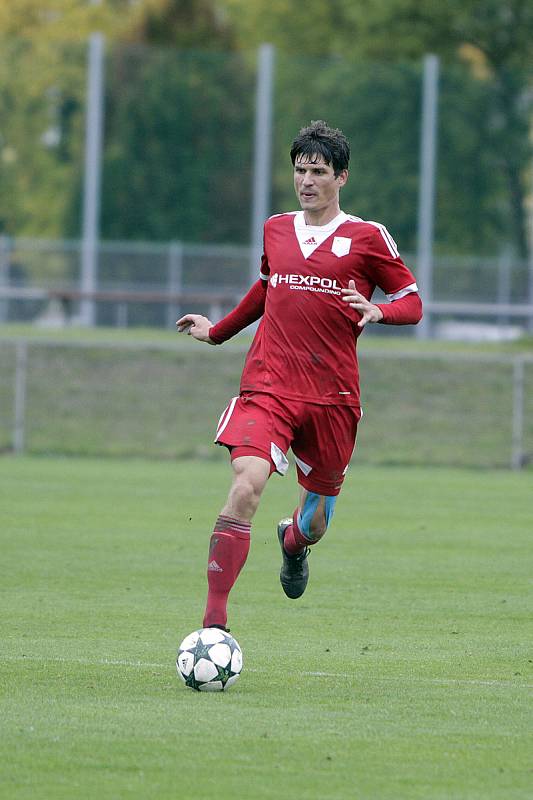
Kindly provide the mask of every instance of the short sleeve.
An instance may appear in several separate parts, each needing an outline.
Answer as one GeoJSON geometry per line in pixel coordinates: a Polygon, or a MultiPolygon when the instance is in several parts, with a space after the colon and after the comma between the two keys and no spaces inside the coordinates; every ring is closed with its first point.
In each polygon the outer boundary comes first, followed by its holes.
{"type": "Polygon", "coordinates": [[[261,258],[260,273],[259,277],[264,281],[268,281],[270,276],[270,268],[267,256],[264,251],[261,258]]]}
{"type": "Polygon", "coordinates": [[[402,260],[395,242],[388,230],[382,225],[378,223],[370,223],[375,227],[369,243],[368,256],[372,281],[385,293],[390,301],[397,300],[409,293],[418,291],[418,289],[414,275],[402,260]]]}

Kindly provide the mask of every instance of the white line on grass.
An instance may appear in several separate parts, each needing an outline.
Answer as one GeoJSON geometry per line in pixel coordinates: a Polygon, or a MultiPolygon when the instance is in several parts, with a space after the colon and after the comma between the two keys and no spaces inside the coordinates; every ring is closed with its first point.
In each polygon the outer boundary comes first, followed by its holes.
{"type": "MultiPolygon", "coordinates": [[[[102,659],[94,660],[79,658],[69,658],[58,656],[48,656],[44,657],[29,655],[4,655],[0,660],[22,662],[26,661],[37,662],[69,663],[87,666],[120,666],[124,667],[167,670],[173,668],[173,662],[163,663],[124,660],[120,659],[102,659]]],[[[508,680],[490,680],[439,678],[423,678],[415,676],[388,676],[381,678],[377,677],[371,679],[386,682],[402,682],[425,683],[437,685],[466,685],[505,688],[533,689],[533,684],[523,684],[508,680]]],[[[342,673],[315,671],[292,671],[292,674],[297,674],[307,677],[330,678],[334,679],[357,678],[356,672],[342,673]]],[[[252,673],[259,673],[263,670],[246,667],[246,671],[252,673]]]]}

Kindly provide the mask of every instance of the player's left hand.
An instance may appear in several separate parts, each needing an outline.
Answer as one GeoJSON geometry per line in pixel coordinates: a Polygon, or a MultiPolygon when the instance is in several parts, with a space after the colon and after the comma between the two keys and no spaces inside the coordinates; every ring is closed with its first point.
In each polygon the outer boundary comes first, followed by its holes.
{"type": "Polygon", "coordinates": [[[348,284],[348,288],[342,288],[341,291],[343,295],[342,300],[357,311],[362,316],[358,323],[358,327],[363,328],[367,322],[377,323],[383,318],[383,314],[379,307],[373,304],[357,291],[354,280],[349,280],[348,284]]]}

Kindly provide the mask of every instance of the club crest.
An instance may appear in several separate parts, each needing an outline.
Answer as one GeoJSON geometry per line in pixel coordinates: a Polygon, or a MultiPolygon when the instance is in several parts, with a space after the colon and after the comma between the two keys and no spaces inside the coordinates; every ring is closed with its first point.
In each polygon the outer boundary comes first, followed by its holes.
{"type": "Polygon", "coordinates": [[[346,237],[334,237],[332,245],[332,252],[338,257],[342,257],[349,254],[351,246],[351,239],[346,237]]]}

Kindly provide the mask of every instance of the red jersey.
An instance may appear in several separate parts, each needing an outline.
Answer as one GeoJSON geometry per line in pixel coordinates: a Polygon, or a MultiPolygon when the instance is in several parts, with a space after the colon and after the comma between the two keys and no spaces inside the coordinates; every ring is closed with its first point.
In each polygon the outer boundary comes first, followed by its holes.
{"type": "Polygon", "coordinates": [[[263,315],[246,360],[241,380],[240,392],[264,392],[291,399],[321,404],[343,404],[360,406],[359,379],[356,345],[361,330],[357,325],[360,315],[341,299],[341,288],[347,288],[349,279],[354,279],[357,290],[370,300],[376,286],[380,287],[392,302],[418,290],[413,275],[401,259],[394,241],[384,226],[340,212],[328,225],[317,227],[306,225],[303,211],[275,215],[266,221],[264,229],[264,253],[261,266],[261,278],[268,282],[263,315]]]}

